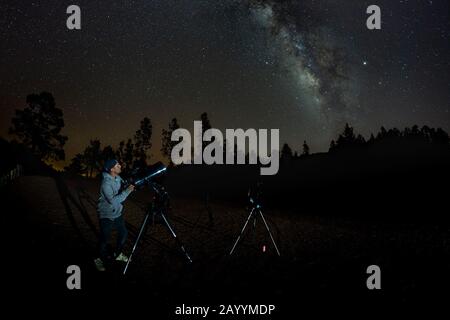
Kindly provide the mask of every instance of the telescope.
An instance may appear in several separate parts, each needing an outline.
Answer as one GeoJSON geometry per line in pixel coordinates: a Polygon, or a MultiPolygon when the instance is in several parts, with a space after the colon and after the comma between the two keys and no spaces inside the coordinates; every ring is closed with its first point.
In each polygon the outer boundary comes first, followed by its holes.
{"type": "Polygon", "coordinates": [[[178,237],[166,216],[169,209],[169,195],[163,186],[155,181],[168,169],[160,162],[143,169],[138,169],[133,171],[130,178],[125,181],[125,185],[129,185],[131,184],[138,188],[148,185],[154,192],[153,201],[146,211],[143,221],[126,265],[123,271],[123,275],[126,274],[130,264],[134,257],[135,251],[141,239],[146,232],[148,224],[152,222],[154,224],[156,219],[163,221],[168,230],[179,246],[189,262],[191,263],[192,260],[184,246],[178,237]]]}
{"type": "Polygon", "coordinates": [[[125,180],[125,187],[129,185],[133,185],[137,188],[140,188],[152,182],[158,177],[162,175],[167,169],[162,162],[158,162],[150,166],[143,168],[139,168],[132,171],[129,178],[125,180]]]}

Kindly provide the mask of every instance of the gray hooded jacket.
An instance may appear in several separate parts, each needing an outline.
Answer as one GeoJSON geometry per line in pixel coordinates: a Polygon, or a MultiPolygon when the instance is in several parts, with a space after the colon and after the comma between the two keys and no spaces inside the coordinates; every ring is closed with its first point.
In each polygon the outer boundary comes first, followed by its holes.
{"type": "Polygon", "coordinates": [[[131,191],[126,189],[119,193],[121,185],[122,179],[118,176],[114,177],[108,173],[104,172],[103,174],[103,178],[100,190],[100,195],[98,201],[97,211],[99,215],[100,219],[105,218],[114,219],[120,216],[122,212],[123,207],[122,202],[127,198],[131,191]]]}

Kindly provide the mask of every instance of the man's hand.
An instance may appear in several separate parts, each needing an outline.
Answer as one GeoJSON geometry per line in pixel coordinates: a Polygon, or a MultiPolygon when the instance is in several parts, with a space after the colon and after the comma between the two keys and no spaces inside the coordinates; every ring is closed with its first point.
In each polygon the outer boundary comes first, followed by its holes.
{"type": "Polygon", "coordinates": [[[131,192],[135,190],[135,186],[133,185],[129,185],[127,188],[128,191],[131,192]]]}

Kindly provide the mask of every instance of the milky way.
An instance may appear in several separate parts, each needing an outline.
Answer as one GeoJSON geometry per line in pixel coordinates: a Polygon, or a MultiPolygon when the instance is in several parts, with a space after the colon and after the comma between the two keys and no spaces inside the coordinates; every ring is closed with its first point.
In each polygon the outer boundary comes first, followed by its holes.
{"type": "Polygon", "coordinates": [[[319,24],[318,20],[314,18],[314,10],[305,6],[300,6],[305,2],[291,1],[286,1],[281,4],[271,1],[254,1],[250,3],[255,20],[266,28],[272,38],[273,44],[283,67],[288,71],[293,80],[298,86],[299,106],[307,110],[312,120],[320,121],[323,127],[340,125],[344,122],[352,122],[352,110],[357,104],[357,92],[352,91],[356,87],[354,75],[351,74],[347,59],[346,48],[339,46],[338,38],[330,36],[332,32],[328,26],[319,24]]]}
{"type": "Polygon", "coordinates": [[[27,94],[48,91],[55,95],[56,103],[64,112],[65,124],[64,132],[69,138],[65,148],[68,159],[84,149],[91,139],[98,138],[105,144],[117,145],[119,141],[131,137],[144,116],[150,117],[154,126],[152,156],[160,160],[161,132],[173,117],[177,117],[181,126],[189,129],[202,112],[207,112],[214,128],[280,128],[280,143],[287,142],[295,150],[300,150],[305,139],[313,152],[325,151],[347,121],[366,137],[383,126],[404,128],[415,124],[450,129],[449,1],[445,0],[422,1],[390,0],[377,0],[382,16],[382,30],[370,31],[366,26],[368,1],[308,0],[176,0],[92,1],[88,0],[31,2],[6,0],[1,2],[0,37],[1,66],[0,107],[0,134],[6,137],[15,108],[23,108],[27,94]],[[82,30],[69,32],[66,27],[66,7],[74,3],[80,6],[82,14],[82,30]]]}

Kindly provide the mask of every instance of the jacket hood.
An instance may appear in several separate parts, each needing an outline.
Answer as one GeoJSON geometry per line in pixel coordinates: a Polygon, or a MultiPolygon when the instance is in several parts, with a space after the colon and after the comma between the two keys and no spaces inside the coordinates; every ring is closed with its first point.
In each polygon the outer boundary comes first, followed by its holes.
{"type": "Polygon", "coordinates": [[[106,172],[103,172],[102,175],[104,179],[109,179],[114,180],[114,177],[110,174],[106,172]]]}
{"type": "MultiPolygon", "coordinates": [[[[110,174],[106,172],[103,172],[102,175],[104,179],[109,179],[113,181],[115,181],[115,178],[110,174]]],[[[123,180],[120,176],[116,176],[117,179],[122,182],[123,180]]]]}

